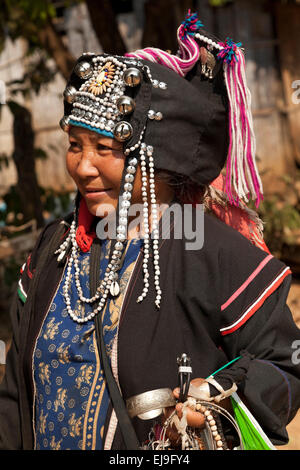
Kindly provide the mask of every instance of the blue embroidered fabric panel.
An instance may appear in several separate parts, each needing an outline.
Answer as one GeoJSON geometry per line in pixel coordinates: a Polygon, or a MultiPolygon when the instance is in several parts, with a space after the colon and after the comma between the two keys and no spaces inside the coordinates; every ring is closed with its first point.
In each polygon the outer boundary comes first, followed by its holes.
{"type": "MultiPolygon", "coordinates": [[[[35,389],[34,404],[34,415],[35,449],[59,450],[70,449],[102,449],[103,444],[102,440],[105,420],[109,403],[109,396],[103,376],[102,364],[99,358],[93,320],[79,325],[68,316],[62,291],[64,281],[63,277],[43,324],[36,342],[33,358],[33,376],[35,389]]],[[[107,302],[103,319],[103,331],[107,352],[110,357],[114,339],[117,331],[119,316],[128,281],[142,244],[141,240],[135,239],[128,242],[124,262],[120,272],[120,295],[107,302]]],[[[79,259],[81,288],[85,297],[90,297],[89,279],[90,253],[80,253],[79,259]]],[[[71,281],[71,305],[78,315],[84,317],[91,309],[91,305],[79,303],[75,283],[71,281]]],[[[107,266],[110,242],[104,241],[102,245],[99,279],[103,278],[107,266]]],[[[74,279],[74,265],[70,276],[74,279]]]]}

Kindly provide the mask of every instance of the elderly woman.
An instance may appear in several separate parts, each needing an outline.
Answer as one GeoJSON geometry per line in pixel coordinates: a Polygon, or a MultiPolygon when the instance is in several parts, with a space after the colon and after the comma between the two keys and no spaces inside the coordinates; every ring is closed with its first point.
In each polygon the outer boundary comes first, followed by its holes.
{"type": "MultiPolygon", "coordinates": [[[[287,443],[286,425],[297,412],[300,396],[300,369],[292,361],[292,342],[300,336],[286,303],[291,277],[290,269],[270,254],[259,235],[258,218],[242,203],[250,195],[259,203],[262,191],[254,160],[255,146],[250,109],[250,97],[245,81],[243,53],[230,39],[221,44],[204,31],[196,15],[189,14],[178,30],[179,51],[176,56],[151,48],[120,57],[87,53],[78,59],[64,93],[65,114],[60,124],[71,142],[66,157],[67,168],[78,189],[74,214],[47,225],[23,268],[12,312],[14,335],[0,394],[0,445],[6,449],[117,449],[146,447],[149,438],[170,412],[178,417],[173,423],[180,423],[183,405],[178,402],[174,414],[175,398],[179,399],[177,359],[184,351],[192,361],[193,386],[197,396],[209,402],[218,402],[238,390],[266,433],[275,444],[287,443]],[[134,412],[130,421],[123,403],[142,393],[173,388],[173,400],[161,403],[162,408],[170,406],[162,418],[141,420],[134,412]],[[214,379],[204,379],[230,361],[231,365],[214,375],[214,379]],[[138,207],[142,213],[138,219],[134,210],[138,207]],[[226,167],[226,176],[221,176],[222,167],[226,167]]],[[[201,430],[209,414],[200,407],[187,409],[187,424],[201,430]]],[[[228,448],[225,429],[213,431],[218,448],[228,448]]],[[[179,426],[168,430],[170,449],[178,446],[179,426]]],[[[181,371],[190,372],[189,363],[181,371]]]]}

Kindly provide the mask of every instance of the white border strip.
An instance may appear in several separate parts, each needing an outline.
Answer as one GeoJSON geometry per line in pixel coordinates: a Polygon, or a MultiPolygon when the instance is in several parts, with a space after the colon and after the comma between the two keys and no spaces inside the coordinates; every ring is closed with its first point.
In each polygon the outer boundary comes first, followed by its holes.
{"type": "Polygon", "coordinates": [[[22,294],[23,294],[26,299],[27,299],[27,295],[25,291],[24,290],[23,286],[22,285],[21,279],[19,279],[18,285],[20,289],[22,294]]]}

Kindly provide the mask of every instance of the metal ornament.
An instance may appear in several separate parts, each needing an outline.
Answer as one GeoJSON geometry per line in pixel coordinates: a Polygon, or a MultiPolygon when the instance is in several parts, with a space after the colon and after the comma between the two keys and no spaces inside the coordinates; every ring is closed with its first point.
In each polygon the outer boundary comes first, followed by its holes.
{"type": "Polygon", "coordinates": [[[137,416],[141,419],[144,420],[152,419],[160,415],[165,407],[175,406],[176,402],[173,394],[171,389],[167,388],[163,388],[159,389],[153,390],[136,395],[126,400],[126,404],[128,413],[131,419],[137,416]]]}
{"type": "Polygon", "coordinates": [[[123,96],[118,99],[116,104],[119,111],[121,113],[125,115],[127,115],[133,112],[135,108],[135,104],[134,100],[130,97],[127,96],[123,96]]]}
{"type": "Polygon", "coordinates": [[[133,133],[133,129],[131,125],[126,121],[120,121],[115,127],[113,132],[114,134],[115,139],[120,142],[123,142],[127,140],[131,137],[133,133]]]}
{"type": "Polygon", "coordinates": [[[88,62],[82,61],[75,65],[74,72],[82,79],[87,79],[91,77],[93,70],[91,64],[88,62]]]}
{"type": "Polygon", "coordinates": [[[123,77],[125,82],[127,86],[134,87],[140,84],[140,83],[142,79],[142,75],[139,69],[132,67],[130,68],[128,68],[124,73],[123,77]]]}
{"type": "Polygon", "coordinates": [[[190,358],[185,354],[187,353],[183,353],[181,356],[177,358],[178,370],[179,385],[180,389],[179,397],[179,401],[183,403],[187,400],[188,393],[190,385],[191,378],[192,372],[191,362],[190,358]]]}
{"type": "Polygon", "coordinates": [[[109,61],[109,62],[105,63],[99,71],[98,75],[97,76],[92,82],[87,90],[96,96],[100,95],[107,91],[107,90],[111,85],[112,84],[115,72],[115,64],[109,61]]]}
{"type": "Polygon", "coordinates": [[[155,117],[156,114],[154,110],[150,109],[148,112],[148,118],[152,120],[156,118],[155,117]]]}
{"type": "Polygon", "coordinates": [[[200,50],[200,60],[202,65],[201,69],[201,73],[208,78],[211,79],[213,78],[213,70],[216,64],[216,60],[213,54],[206,49],[205,47],[201,47],[200,50]]]}
{"type": "Polygon", "coordinates": [[[60,121],[59,123],[61,128],[62,128],[63,131],[67,132],[69,128],[69,117],[67,116],[63,116],[63,117],[60,121]]]}
{"type": "Polygon", "coordinates": [[[64,100],[71,104],[74,100],[75,96],[77,92],[76,88],[73,86],[70,86],[66,87],[63,93],[64,100]]]}

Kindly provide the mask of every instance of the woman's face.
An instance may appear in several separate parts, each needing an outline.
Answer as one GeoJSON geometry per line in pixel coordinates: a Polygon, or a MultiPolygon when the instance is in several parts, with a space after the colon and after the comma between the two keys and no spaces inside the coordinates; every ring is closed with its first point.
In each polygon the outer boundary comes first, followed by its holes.
{"type": "MultiPolygon", "coordinates": [[[[69,173],[75,182],[91,213],[96,216],[98,206],[102,204],[110,208],[109,213],[116,210],[119,196],[121,179],[124,167],[125,155],[124,157],[122,143],[108,137],[102,136],[90,130],[78,127],[72,126],[69,132],[69,138],[70,144],[66,158],[67,168],[69,173]]],[[[139,170],[138,168],[132,195],[132,202],[139,202],[141,199],[141,188],[139,170]]]]}
{"type": "MultiPolygon", "coordinates": [[[[69,136],[70,145],[66,157],[67,169],[77,186],[82,196],[85,200],[89,211],[94,215],[100,215],[97,211],[100,205],[105,205],[105,212],[109,214],[115,211],[117,207],[121,183],[125,160],[122,143],[89,130],[71,125],[69,136]]],[[[173,191],[167,184],[161,181],[157,181],[155,186],[157,203],[169,203],[174,196],[173,191]]],[[[137,166],[136,175],[132,192],[131,204],[142,204],[142,183],[140,166],[137,166]]]]}

